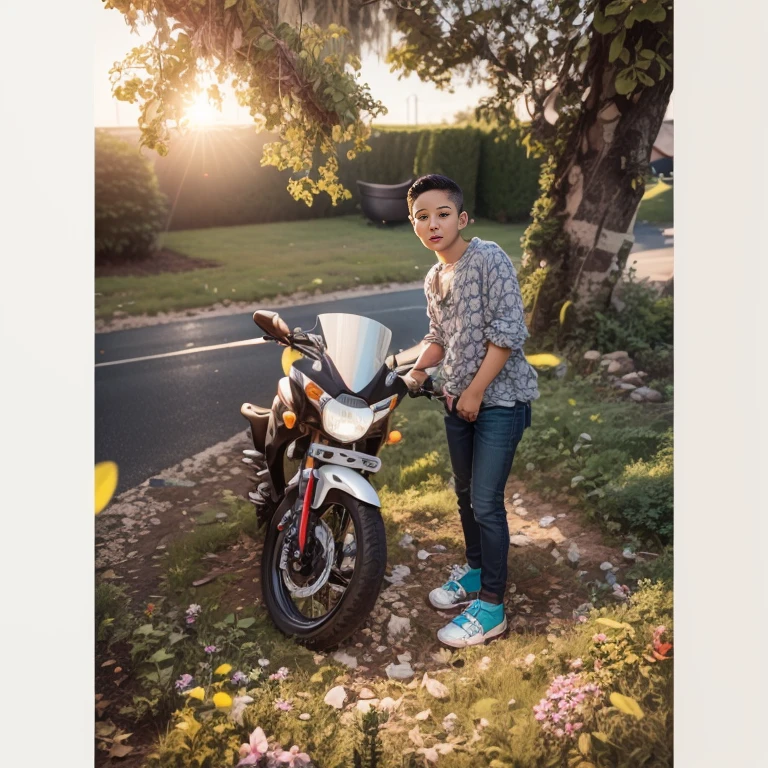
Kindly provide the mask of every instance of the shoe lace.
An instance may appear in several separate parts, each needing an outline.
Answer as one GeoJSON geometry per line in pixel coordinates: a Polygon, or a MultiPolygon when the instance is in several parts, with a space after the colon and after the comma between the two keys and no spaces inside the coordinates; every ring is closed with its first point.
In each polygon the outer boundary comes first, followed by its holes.
{"type": "Polygon", "coordinates": [[[461,577],[466,573],[463,567],[457,564],[450,565],[450,573],[449,580],[458,582],[461,577]]]}

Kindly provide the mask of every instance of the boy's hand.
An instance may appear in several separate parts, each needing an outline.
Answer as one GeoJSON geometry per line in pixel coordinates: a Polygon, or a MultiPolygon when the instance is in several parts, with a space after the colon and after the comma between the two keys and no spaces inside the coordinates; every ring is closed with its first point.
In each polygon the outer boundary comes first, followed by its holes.
{"type": "Polygon", "coordinates": [[[468,421],[472,422],[476,420],[482,402],[483,392],[477,393],[470,389],[466,389],[462,394],[459,399],[457,406],[457,412],[460,417],[468,421]]]}
{"type": "Polygon", "coordinates": [[[424,383],[428,377],[427,373],[423,371],[412,371],[403,376],[402,378],[407,387],[411,391],[418,391],[424,383]]]}

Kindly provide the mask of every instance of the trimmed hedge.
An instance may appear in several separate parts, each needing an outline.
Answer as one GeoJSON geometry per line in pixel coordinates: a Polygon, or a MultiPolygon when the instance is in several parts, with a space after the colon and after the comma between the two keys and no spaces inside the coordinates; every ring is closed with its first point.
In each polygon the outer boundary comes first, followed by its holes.
{"type": "Polygon", "coordinates": [[[539,178],[541,167],[541,160],[527,157],[526,149],[518,144],[519,134],[514,133],[505,139],[500,138],[496,129],[482,135],[479,175],[477,186],[477,215],[501,222],[523,222],[530,219],[532,206],[539,195],[539,178]]]}
{"type": "Polygon", "coordinates": [[[141,156],[135,146],[103,131],[96,131],[95,142],[95,259],[97,264],[140,260],[150,257],[156,251],[159,234],[165,226],[167,211],[167,198],[160,192],[156,175],[150,163],[141,156]]]}
{"type": "MultiPolygon", "coordinates": [[[[271,134],[258,134],[249,126],[228,126],[206,131],[193,132],[177,137],[166,157],[155,157],[154,163],[160,188],[173,203],[168,229],[176,230],[322,218],[360,213],[360,203],[356,180],[387,184],[397,184],[427,173],[441,173],[455,179],[464,190],[465,206],[471,216],[482,216],[503,221],[524,221],[537,195],[538,162],[526,158],[524,150],[511,141],[495,144],[490,135],[475,127],[402,129],[374,128],[370,140],[371,150],[350,161],[340,152],[339,173],[343,185],[352,192],[352,199],[333,206],[326,195],[320,195],[310,207],[291,198],[286,189],[290,172],[260,165],[264,144],[275,139],[271,134]]],[[[110,134],[126,137],[135,148],[138,144],[138,129],[111,129],[110,134]]]]}
{"type": "Polygon", "coordinates": [[[464,197],[464,207],[471,217],[476,216],[476,194],[482,134],[476,127],[438,129],[426,132],[420,136],[414,166],[414,173],[417,177],[425,174],[434,173],[445,175],[454,180],[461,187],[464,197]]]}

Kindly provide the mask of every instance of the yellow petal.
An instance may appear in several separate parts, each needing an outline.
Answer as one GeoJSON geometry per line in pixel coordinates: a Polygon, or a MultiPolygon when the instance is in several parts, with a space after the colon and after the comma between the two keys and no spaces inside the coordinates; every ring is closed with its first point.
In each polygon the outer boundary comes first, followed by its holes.
{"type": "Polygon", "coordinates": [[[568,404],[573,407],[576,406],[577,403],[576,403],[575,399],[572,398],[568,400],[568,404]]]}
{"type": "Polygon", "coordinates": [[[109,461],[97,463],[95,469],[95,514],[99,514],[107,505],[111,499],[116,489],[118,482],[118,467],[116,463],[109,461]]]}
{"type": "Polygon", "coordinates": [[[232,665],[225,663],[223,663],[216,668],[214,674],[221,675],[225,675],[229,674],[232,670],[232,665]]]}
{"type": "Polygon", "coordinates": [[[643,718],[644,714],[638,703],[633,699],[613,691],[609,696],[611,704],[622,712],[633,716],[639,719],[643,718]]]}
{"type": "Polygon", "coordinates": [[[189,691],[187,695],[192,698],[199,699],[197,700],[203,701],[205,697],[205,693],[202,687],[199,686],[189,691]]]}
{"type": "Polygon", "coordinates": [[[548,353],[527,355],[526,358],[529,364],[536,368],[543,368],[556,367],[561,363],[561,359],[555,355],[548,353]]]}
{"type": "Polygon", "coordinates": [[[213,697],[213,702],[216,707],[221,708],[228,708],[232,706],[233,701],[230,695],[224,692],[217,692],[213,697]]]}

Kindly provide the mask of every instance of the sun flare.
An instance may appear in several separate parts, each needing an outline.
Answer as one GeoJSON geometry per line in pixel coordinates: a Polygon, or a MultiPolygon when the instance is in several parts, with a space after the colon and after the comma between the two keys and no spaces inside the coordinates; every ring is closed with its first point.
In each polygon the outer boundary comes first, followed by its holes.
{"type": "Polygon", "coordinates": [[[221,113],[209,100],[207,95],[204,91],[199,93],[192,105],[186,111],[186,117],[190,124],[197,127],[205,127],[213,125],[221,119],[221,113]]]}

